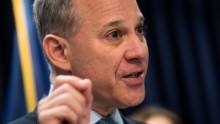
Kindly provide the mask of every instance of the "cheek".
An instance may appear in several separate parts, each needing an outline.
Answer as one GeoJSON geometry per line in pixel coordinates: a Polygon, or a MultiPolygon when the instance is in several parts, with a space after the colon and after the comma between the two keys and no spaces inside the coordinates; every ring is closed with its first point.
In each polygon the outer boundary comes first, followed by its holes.
{"type": "Polygon", "coordinates": [[[111,90],[112,97],[112,101],[114,101],[117,106],[121,109],[126,109],[124,108],[135,106],[139,104],[144,100],[145,94],[145,88],[143,83],[143,85],[135,86],[127,86],[124,82],[119,80],[120,81],[117,81],[113,88],[112,92],[111,90]]]}
{"type": "Polygon", "coordinates": [[[95,82],[99,84],[110,83],[110,84],[114,82],[115,82],[115,74],[120,62],[116,56],[114,56],[110,55],[105,52],[89,51],[91,52],[86,51],[88,52],[83,52],[82,54],[78,54],[73,57],[71,64],[72,62],[72,66],[73,74],[74,74],[83,78],[88,78],[95,82]],[[107,54],[102,54],[105,53],[107,54]]]}
{"type": "Polygon", "coordinates": [[[109,95],[112,94],[112,93],[115,88],[115,87],[119,86],[116,77],[116,73],[119,66],[120,66],[121,58],[116,55],[118,54],[109,54],[107,53],[103,56],[103,53],[102,56],[98,54],[94,60],[90,64],[92,65],[90,65],[93,71],[95,71],[95,73],[93,75],[89,75],[91,76],[90,78],[93,82],[93,86],[94,92],[98,93],[96,94],[101,94],[107,98],[109,98],[108,94],[109,95]],[[106,92],[103,92],[104,91],[106,92]]]}
{"type": "Polygon", "coordinates": [[[119,60],[118,62],[117,57],[112,56],[108,55],[104,56],[101,56],[97,57],[92,61],[90,62],[91,66],[90,66],[93,71],[95,71],[94,79],[99,85],[103,85],[103,89],[104,87],[111,88],[111,86],[115,84],[116,80],[116,75],[115,75],[119,64],[119,60]]]}
{"type": "Polygon", "coordinates": [[[121,63],[122,57],[121,52],[114,50],[113,52],[113,50],[109,48],[104,47],[101,49],[97,49],[100,51],[96,51],[92,54],[94,55],[93,62],[92,61],[94,69],[100,68],[98,69],[102,72],[101,73],[105,75],[105,74],[110,76],[114,76],[115,78],[115,75],[121,63]]]}

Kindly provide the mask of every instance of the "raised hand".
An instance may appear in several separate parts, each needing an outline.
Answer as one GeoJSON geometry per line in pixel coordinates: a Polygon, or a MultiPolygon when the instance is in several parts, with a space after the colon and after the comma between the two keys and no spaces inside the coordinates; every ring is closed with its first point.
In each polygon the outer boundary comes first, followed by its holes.
{"type": "Polygon", "coordinates": [[[42,124],[60,124],[64,123],[73,124],[88,124],[89,122],[90,116],[90,112],[92,101],[92,86],[91,81],[87,79],[83,79],[73,76],[58,76],[55,81],[53,90],[51,94],[40,101],[38,105],[38,109],[39,123],[42,124]]]}

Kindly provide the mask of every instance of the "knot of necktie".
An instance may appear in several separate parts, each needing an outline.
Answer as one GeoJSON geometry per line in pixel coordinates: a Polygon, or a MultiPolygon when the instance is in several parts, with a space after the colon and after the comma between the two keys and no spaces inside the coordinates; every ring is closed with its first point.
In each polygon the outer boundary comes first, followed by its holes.
{"type": "Polygon", "coordinates": [[[119,123],[115,121],[112,117],[107,117],[103,118],[96,123],[97,124],[119,124],[119,123]]]}

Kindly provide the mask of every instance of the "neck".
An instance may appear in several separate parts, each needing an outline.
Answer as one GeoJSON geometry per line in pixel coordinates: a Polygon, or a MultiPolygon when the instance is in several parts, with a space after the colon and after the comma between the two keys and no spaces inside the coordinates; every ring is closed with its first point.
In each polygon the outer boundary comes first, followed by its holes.
{"type": "Polygon", "coordinates": [[[100,105],[98,105],[94,103],[93,102],[92,109],[104,117],[106,117],[113,113],[116,109],[115,107],[111,107],[100,105]]]}

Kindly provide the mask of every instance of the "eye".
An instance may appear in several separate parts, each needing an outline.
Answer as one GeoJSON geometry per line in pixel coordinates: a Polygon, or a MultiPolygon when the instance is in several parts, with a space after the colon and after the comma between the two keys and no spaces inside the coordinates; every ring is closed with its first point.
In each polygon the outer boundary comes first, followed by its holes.
{"type": "Polygon", "coordinates": [[[123,34],[122,33],[122,32],[118,30],[113,30],[115,31],[111,31],[107,36],[108,39],[111,40],[117,40],[121,38],[123,34]]]}
{"type": "Polygon", "coordinates": [[[147,27],[143,25],[140,26],[139,25],[136,29],[136,32],[139,34],[143,35],[147,35],[146,34],[147,27]]]}

